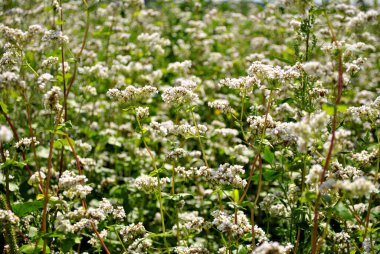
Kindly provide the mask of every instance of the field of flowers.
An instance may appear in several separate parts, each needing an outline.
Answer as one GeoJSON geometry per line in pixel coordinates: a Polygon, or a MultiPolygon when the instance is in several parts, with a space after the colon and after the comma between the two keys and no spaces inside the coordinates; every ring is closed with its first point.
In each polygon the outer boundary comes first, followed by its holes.
{"type": "Polygon", "coordinates": [[[2,0],[0,6],[0,253],[12,254],[59,253],[131,253],[225,254],[340,253],[380,253],[380,204],[379,181],[380,153],[380,14],[377,2],[322,1],[290,0],[255,3],[249,1],[165,0],[150,1],[145,4],[140,0],[103,1],[97,0],[2,0]]]}

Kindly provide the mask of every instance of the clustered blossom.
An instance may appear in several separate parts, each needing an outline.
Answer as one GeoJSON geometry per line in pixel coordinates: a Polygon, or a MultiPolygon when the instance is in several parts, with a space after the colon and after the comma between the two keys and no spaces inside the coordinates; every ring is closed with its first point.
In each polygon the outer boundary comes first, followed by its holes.
{"type": "MultiPolygon", "coordinates": [[[[94,233],[92,238],[87,242],[94,247],[96,247],[98,243],[98,239],[96,235],[94,234],[96,233],[94,233]]],[[[106,232],[108,231],[104,229],[104,231],[103,229],[100,233],[99,231],[99,235],[103,240],[106,237],[108,232],[106,232]]]]}
{"type": "Polygon", "coordinates": [[[81,89],[84,95],[92,96],[96,96],[97,94],[97,92],[96,87],[94,87],[89,85],[87,86],[81,87],[81,89]]]}
{"type": "Polygon", "coordinates": [[[60,87],[54,86],[44,95],[44,106],[53,111],[57,111],[61,110],[62,106],[59,104],[59,100],[61,96],[61,91],[60,87]]]}
{"type": "Polygon", "coordinates": [[[226,86],[230,88],[235,89],[239,91],[241,95],[248,95],[252,93],[254,88],[260,86],[260,80],[255,76],[247,76],[249,77],[232,78],[228,78],[224,79],[219,82],[219,86],[226,86]]]}
{"type": "Polygon", "coordinates": [[[188,170],[183,167],[176,167],[175,171],[180,175],[188,178],[193,177],[203,177],[207,180],[223,186],[224,185],[228,185],[235,188],[241,189],[245,187],[247,183],[246,179],[242,179],[240,175],[245,173],[244,167],[240,165],[231,165],[226,163],[221,165],[220,165],[218,169],[212,169],[205,166],[198,167],[200,168],[193,167],[188,170]]]}
{"type": "Polygon", "coordinates": [[[297,64],[293,66],[287,66],[284,68],[279,67],[281,66],[274,66],[263,63],[259,61],[257,61],[252,63],[248,70],[248,73],[253,76],[256,76],[262,79],[273,80],[289,79],[293,78],[297,78],[301,76],[300,70],[302,68],[297,64]]]}
{"type": "Polygon", "coordinates": [[[159,191],[160,191],[160,186],[164,186],[165,184],[170,182],[170,179],[166,177],[165,178],[151,177],[153,176],[143,175],[135,179],[134,183],[137,188],[147,193],[153,193],[159,191]]]}
{"type": "MultiPolygon", "coordinates": [[[[250,232],[252,227],[250,224],[248,219],[245,214],[241,211],[237,211],[237,219],[235,223],[235,215],[226,213],[225,211],[216,210],[210,214],[214,217],[212,224],[217,227],[217,229],[223,233],[230,235],[233,237],[241,237],[250,232]]],[[[268,240],[266,236],[264,231],[256,225],[254,227],[255,233],[255,237],[259,243],[268,240]]]]}
{"type": "Polygon", "coordinates": [[[137,118],[141,119],[146,117],[149,116],[149,108],[147,107],[137,107],[136,110],[136,114],[137,118]]]}
{"type": "Polygon", "coordinates": [[[43,183],[45,178],[46,178],[46,176],[44,172],[35,172],[30,178],[28,182],[29,184],[33,185],[37,185],[43,183]]]}
{"type": "Polygon", "coordinates": [[[364,125],[365,127],[369,125],[370,126],[374,124],[380,117],[380,96],[375,99],[376,100],[370,101],[366,101],[366,103],[365,104],[360,106],[354,107],[353,106],[348,108],[346,113],[349,118],[355,123],[364,125]]]}
{"type": "Polygon", "coordinates": [[[136,87],[132,86],[127,86],[124,90],[120,90],[115,88],[108,90],[107,94],[109,97],[117,99],[120,102],[124,102],[124,103],[139,99],[146,97],[148,97],[157,93],[157,88],[156,88],[152,86],[145,86],[141,88],[136,87]]]}
{"type": "Polygon", "coordinates": [[[18,218],[12,211],[8,210],[0,209],[0,222],[3,223],[10,223],[16,225],[20,222],[19,216],[18,218]]]}
{"type": "Polygon", "coordinates": [[[174,150],[169,152],[167,155],[167,156],[169,159],[178,158],[184,157],[188,155],[188,152],[185,150],[181,148],[175,148],[174,150]]]}
{"type": "Polygon", "coordinates": [[[240,165],[231,165],[227,163],[226,164],[220,165],[218,169],[216,171],[212,171],[211,178],[213,180],[222,185],[230,185],[235,188],[243,188],[246,186],[247,182],[246,180],[241,178],[239,175],[241,175],[245,173],[244,167],[240,165]]]}
{"type": "Polygon", "coordinates": [[[37,141],[36,137],[32,137],[30,138],[23,138],[19,140],[19,141],[15,143],[14,147],[19,150],[24,150],[29,149],[32,144],[35,146],[39,145],[39,141],[37,141]]]}
{"type": "Polygon", "coordinates": [[[290,243],[285,246],[282,245],[277,242],[264,242],[253,251],[252,254],[265,254],[272,253],[285,254],[290,253],[293,248],[293,245],[291,244],[290,243]]]}
{"type": "Polygon", "coordinates": [[[180,254],[191,254],[195,253],[200,254],[208,254],[209,252],[206,248],[202,247],[192,246],[191,247],[179,246],[180,247],[175,247],[174,252],[180,254]]]}
{"type": "Polygon", "coordinates": [[[69,43],[69,39],[68,36],[63,34],[62,31],[54,30],[48,30],[47,32],[46,30],[42,38],[43,41],[58,42],[58,43],[67,44],[69,43]]]}
{"type": "Polygon", "coordinates": [[[211,108],[217,109],[224,113],[228,113],[232,111],[232,108],[230,106],[228,101],[227,100],[223,100],[219,99],[221,100],[215,100],[212,102],[208,102],[208,106],[211,108]]]}
{"type": "Polygon", "coordinates": [[[3,125],[1,125],[0,128],[0,142],[4,142],[6,143],[11,141],[13,137],[13,134],[11,130],[7,127],[3,125]]]}
{"type": "MultiPolygon", "coordinates": [[[[77,140],[76,139],[75,144],[79,147],[86,153],[90,152],[92,150],[92,146],[88,143],[84,142],[81,140],[77,140]]],[[[83,160],[80,162],[83,163],[83,160]]]]}
{"type": "Polygon", "coordinates": [[[54,77],[50,74],[48,73],[44,73],[42,74],[38,77],[37,84],[39,85],[39,89],[42,90],[44,90],[48,82],[52,81],[54,77]]]}
{"type": "Polygon", "coordinates": [[[317,164],[311,167],[307,176],[306,177],[306,183],[313,184],[319,183],[321,175],[323,171],[323,167],[321,165],[317,164]]]}
{"type": "Polygon", "coordinates": [[[48,56],[50,57],[48,57],[42,61],[41,66],[43,68],[48,68],[55,64],[57,64],[59,59],[57,58],[59,57],[48,56]]]}
{"type": "Polygon", "coordinates": [[[372,159],[376,158],[376,157],[378,154],[378,149],[376,149],[370,152],[366,150],[361,151],[360,153],[356,153],[351,155],[353,159],[354,160],[362,164],[369,164],[372,159]]]}
{"type": "Polygon", "coordinates": [[[127,249],[128,253],[146,253],[146,249],[147,251],[152,245],[152,241],[149,237],[149,235],[141,222],[140,222],[136,224],[131,224],[127,226],[122,226],[122,228],[118,231],[121,236],[123,240],[128,245],[127,249]]]}
{"type": "MultiPolygon", "coordinates": [[[[110,201],[104,198],[98,203],[96,208],[92,206],[86,209],[83,207],[78,208],[73,211],[66,211],[65,213],[59,212],[57,214],[57,219],[55,222],[55,226],[57,230],[67,233],[77,233],[85,229],[90,229],[94,226],[107,219],[112,217],[114,219],[120,221],[124,220],[125,216],[125,212],[123,208],[119,206],[114,208],[110,201]]],[[[98,239],[94,237],[90,240],[90,244],[96,245],[98,239]]],[[[102,231],[103,233],[103,238],[107,235],[106,231],[102,231]]]]}
{"type": "Polygon", "coordinates": [[[252,129],[256,132],[260,133],[261,132],[266,128],[273,128],[276,126],[274,121],[273,120],[272,116],[268,114],[269,115],[259,116],[249,116],[247,119],[247,121],[252,129]]]}
{"type": "Polygon", "coordinates": [[[64,171],[59,179],[59,181],[58,186],[63,190],[63,195],[69,198],[69,199],[78,198],[85,198],[92,191],[92,187],[83,184],[87,181],[87,177],[83,175],[74,175],[74,173],[70,171],[64,171]]]}
{"type": "Polygon", "coordinates": [[[90,208],[86,211],[86,215],[87,217],[97,221],[98,222],[104,221],[109,215],[114,215],[114,210],[113,206],[109,200],[105,198],[104,198],[98,203],[98,207],[96,208],[92,207],[90,208]]]}
{"type": "Polygon", "coordinates": [[[198,130],[201,135],[206,133],[208,129],[206,125],[200,124],[197,125],[197,127],[186,123],[176,125],[171,121],[160,123],[153,121],[150,124],[150,126],[151,130],[161,136],[176,135],[174,136],[181,135],[186,137],[191,136],[197,136],[198,134],[198,130]]]}
{"type": "Polygon", "coordinates": [[[136,224],[131,224],[127,226],[124,226],[119,232],[119,233],[122,237],[124,242],[127,242],[132,240],[135,238],[141,237],[145,235],[146,234],[146,230],[142,223],[140,222],[136,224]]]}
{"type": "Polygon", "coordinates": [[[177,105],[190,104],[196,103],[198,100],[198,96],[197,94],[193,92],[193,89],[183,86],[178,86],[174,87],[166,88],[163,92],[162,97],[163,101],[169,104],[177,105]]]}
{"type": "Polygon", "coordinates": [[[247,1],[203,0],[155,1],[145,5],[144,0],[103,1],[75,1],[37,1],[7,0],[0,11],[0,184],[6,195],[1,199],[0,222],[4,235],[0,252],[13,253],[8,237],[15,230],[17,244],[24,253],[44,235],[49,234],[41,243],[46,252],[91,253],[109,251],[122,254],[163,253],[193,254],[218,253],[284,254],[311,251],[312,246],[322,253],[379,253],[379,135],[380,117],[379,74],[379,8],[368,1],[323,1],[323,7],[314,1],[247,1]],[[61,132],[70,133],[70,147],[61,132]],[[31,243],[22,240],[24,234],[31,243]]]}
{"type": "Polygon", "coordinates": [[[190,212],[184,212],[179,214],[178,217],[180,221],[178,225],[174,225],[172,229],[174,233],[175,234],[179,234],[184,233],[184,229],[187,233],[191,231],[199,232],[202,230],[205,223],[205,221],[203,217],[198,216],[198,212],[194,211],[190,212]]]}
{"type": "Polygon", "coordinates": [[[344,180],[348,180],[355,179],[362,176],[364,172],[353,166],[349,165],[345,167],[343,167],[343,165],[336,161],[337,162],[332,162],[332,167],[334,170],[334,174],[336,174],[339,179],[344,180]]]}
{"type": "Polygon", "coordinates": [[[171,63],[168,66],[167,70],[171,72],[188,72],[192,65],[192,62],[189,60],[185,60],[187,61],[171,63]]]}
{"type": "MultiPolygon", "coordinates": [[[[328,136],[326,134],[328,133],[327,128],[329,117],[324,111],[314,113],[310,114],[306,114],[299,122],[269,122],[269,127],[271,127],[267,133],[274,138],[279,138],[284,141],[291,142],[296,142],[298,146],[298,151],[304,152],[308,150],[313,149],[315,145],[317,140],[327,140],[328,136]]],[[[264,120],[261,119],[260,124],[263,125],[264,120]]],[[[257,121],[252,122],[254,123],[259,122],[254,118],[253,119],[257,121]]]]}
{"type": "Polygon", "coordinates": [[[152,34],[145,33],[141,33],[137,38],[137,40],[146,46],[149,47],[150,51],[155,52],[156,52],[159,54],[163,54],[164,52],[164,47],[170,45],[170,40],[160,37],[162,36],[158,33],[150,33],[152,34]]]}
{"type": "MultiPolygon", "coordinates": [[[[78,156],[78,158],[80,162],[81,167],[85,170],[88,171],[94,170],[97,164],[95,160],[92,158],[83,158],[80,156],[78,156]]],[[[85,149],[89,149],[89,147],[85,145],[82,148],[80,144],[79,146],[85,151],[87,150],[85,149]]],[[[75,159],[71,161],[71,165],[76,166],[76,161],[75,159]]]]}
{"type": "Polygon", "coordinates": [[[360,177],[352,181],[341,181],[337,183],[337,186],[342,189],[353,194],[355,196],[364,196],[368,195],[372,193],[379,193],[379,189],[370,181],[362,177],[360,177]]]}
{"type": "Polygon", "coordinates": [[[291,207],[286,207],[284,204],[280,203],[273,205],[269,208],[269,214],[274,217],[281,217],[285,218],[290,216],[291,213],[290,208],[291,207]]]}

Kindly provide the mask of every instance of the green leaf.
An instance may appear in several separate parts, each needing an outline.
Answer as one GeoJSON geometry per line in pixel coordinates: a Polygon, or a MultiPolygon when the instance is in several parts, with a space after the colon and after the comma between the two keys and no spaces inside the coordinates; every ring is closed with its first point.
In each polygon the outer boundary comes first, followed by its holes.
{"type": "Polygon", "coordinates": [[[264,168],[263,175],[263,179],[266,181],[272,181],[276,179],[279,174],[279,172],[272,169],[270,169],[266,168],[265,170],[264,168]]]}
{"type": "Polygon", "coordinates": [[[234,201],[237,203],[239,202],[239,190],[235,189],[231,192],[231,195],[234,201]]]}
{"type": "Polygon", "coordinates": [[[26,202],[12,205],[13,212],[17,215],[17,216],[22,217],[27,214],[33,212],[38,211],[38,210],[43,208],[43,202],[41,201],[28,201],[30,202],[26,202]]]}
{"type": "Polygon", "coordinates": [[[50,130],[51,133],[64,136],[68,136],[68,134],[62,131],[58,130],[54,131],[55,130],[50,130]]]}
{"type": "Polygon", "coordinates": [[[241,245],[238,247],[238,252],[236,253],[241,254],[247,254],[248,252],[247,248],[245,246],[241,245]]]}
{"type": "Polygon", "coordinates": [[[76,244],[75,239],[69,238],[62,241],[62,252],[63,250],[66,254],[66,252],[70,252],[70,251],[75,244],[76,244]]]}
{"type": "Polygon", "coordinates": [[[72,63],[78,62],[77,61],[75,58],[71,57],[72,58],[68,58],[67,61],[67,62],[72,63]]]}
{"type": "Polygon", "coordinates": [[[135,108],[137,107],[134,106],[129,106],[129,107],[122,109],[122,110],[127,112],[134,109],[135,108]]]}
{"type": "Polygon", "coordinates": [[[57,24],[55,25],[64,25],[66,22],[63,20],[57,19],[55,23],[57,24]]]}
{"type": "Polygon", "coordinates": [[[274,153],[267,147],[265,147],[264,152],[263,159],[269,163],[272,164],[274,160],[274,153]]]}
{"type": "Polygon", "coordinates": [[[344,105],[340,104],[342,105],[337,105],[337,110],[340,112],[345,113],[347,110],[348,106],[346,105],[344,105]]]}
{"type": "Polygon", "coordinates": [[[316,200],[317,196],[318,195],[314,192],[307,191],[309,192],[305,192],[302,196],[301,198],[300,196],[300,201],[301,203],[310,202],[316,200]]]}
{"type": "Polygon", "coordinates": [[[159,168],[157,169],[156,169],[149,173],[149,176],[154,176],[160,173],[165,171],[165,169],[163,168],[159,168]]]}
{"type": "Polygon", "coordinates": [[[243,207],[253,208],[254,207],[254,203],[250,201],[244,201],[239,205],[243,207]]]}
{"type": "Polygon", "coordinates": [[[268,141],[270,140],[264,139],[261,141],[258,142],[266,146],[271,147],[273,148],[272,144],[268,141]]]}
{"type": "Polygon", "coordinates": [[[23,162],[13,161],[15,160],[6,160],[5,162],[0,165],[0,169],[4,169],[17,168],[22,169],[27,164],[23,162]]]}
{"type": "Polygon", "coordinates": [[[56,79],[60,82],[63,82],[63,78],[62,75],[56,75],[56,79]]]}
{"type": "MultiPolygon", "coordinates": [[[[43,249],[43,242],[41,239],[37,245],[37,246],[33,243],[21,246],[19,249],[19,252],[27,254],[34,254],[41,253],[43,249]]],[[[51,253],[50,250],[49,246],[46,246],[46,253],[51,253]]]]}
{"type": "Polygon", "coordinates": [[[55,140],[53,144],[53,148],[57,149],[61,149],[63,145],[60,140],[55,140]]]}
{"type": "Polygon", "coordinates": [[[6,115],[8,112],[8,108],[6,104],[4,102],[0,101],[0,108],[6,115]]]}
{"type": "Polygon", "coordinates": [[[186,193],[182,193],[171,195],[166,193],[162,193],[162,197],[169,200],[178,201],[183,200],[187,197],[192,196],[191,194],[186,193]]]}
{"type": "Polygon", "coordinates": [[[66,139],[59,139],[54,141],[53,147],[56,149],[61,149],[63,147],[71,147],[70,144],[73,146],[75,147],[75,141],[73,139],[69,138],[64,138],[66,139]],[[69,142],[70,139],[70,143],[69,142]]]}
{"type": "Polygon", "coordinates": [[[333,116],[334,114],[334,106],[330,104],[324,104],[323,103],[322,108],[328,115],[333,116]]]}
{"type": "Polygon", "coordinates": [[[38,200],[43,200],[44,199],[44,195],[42,194],[38,194],[36,198],[38,200]]]}
{"type": "Polygon", "coordinates": [[[71,121],[67,121],[65,122],[61,124],[60,124],[58,129],[64,128],[68,129],[72,129],[73,125],[72,125],[71,121]]]}
{"type": "Polygon", "coordinates": [[[333,209],[335,214],[339,217],[345,220],[349,220],[353,218],[353,216],[350,210],[341,202],[339,202],[333,209]]]}

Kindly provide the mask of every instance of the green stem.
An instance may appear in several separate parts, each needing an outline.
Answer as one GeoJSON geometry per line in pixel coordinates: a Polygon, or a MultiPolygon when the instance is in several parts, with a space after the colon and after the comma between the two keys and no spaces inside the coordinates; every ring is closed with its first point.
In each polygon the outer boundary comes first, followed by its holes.
{"type": "Polygon", "coordinates": [[[118,239],[120,242],[125,253],[128,253],[126,248],[119,234],[119,231],[118,233],[116,229],[115,228],[115,232],[118,238],[118,239]]]}
{"type": "MultiPolygon", "coordinates": [[[[170,253],[165,234],[166,234],[166,231],[164,218],[163,201],[162,203],[161,184],[159,174],[160,173],[157,173],[158,185],[158,189],[157,198],[159,202],[159,206],[160,212],[161,217],[162,231],[164,234],[164,242],[167,252],[170,253]]],[[[156,172],[158,172],[156,162],[155,156],[154,156],[146,142],[145,137],[145,135],[142,126],[140,122],[140,120],[136,115],[136,119],[139,127],[141,131],[142,136],[142,140],[145,147],[152,160],[152,164],[155,171],[156,172]]]]}
{"type": "Polygon", "coordinates": [[[201,138],[200,132],[199,129],[194,113],[192,109],[191,110],[191,116],[197,132],[198,140],[199,144],[202,154],[203,159],[206,166],[209,167],[206,156],[203,144],[201,138]]]}
{"type": "MultiPolygon", "coordinates": [[[[13,254],[17,254],[18,252],[17,240],[15,234],[14,226],[8,221],[5,221],[3,225],[5,243],[9,246],[9,252],[6,253],[13,254]]],[[[6,201],[3,195],[0,195],[0,209],[7,210],[8,210],[7,206],[6,201]]]]}

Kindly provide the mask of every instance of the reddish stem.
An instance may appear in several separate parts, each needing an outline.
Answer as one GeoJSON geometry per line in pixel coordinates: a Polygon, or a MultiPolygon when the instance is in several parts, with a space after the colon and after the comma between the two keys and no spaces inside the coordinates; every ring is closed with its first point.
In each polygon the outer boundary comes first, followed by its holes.
{"type": "MultiPolygon", "coordinates": [[[[320,177],[320,186],[323,182],[331,159],[335,141],[335,134],[337,126],[337,106],[340,102],[342,94],[343,88],[343,63],[342,54],[340,51],[338,58],[338,78],[337,91],[334,109],[334,113],[332,121],[331,136],[329,149],[326,158],[324,166],[322,173],[320,177]]],[[[317,245],[318,231],[318,220],[320,204],[321,193],[318,191],[314,212],[313,226],[312,237],[312,249],[311,253],[316,254],[318,251],[317,245]]],[[[336,38],[335,34],[330,27],[332,36],[332,42],[336,42],[336,38]]]]}

